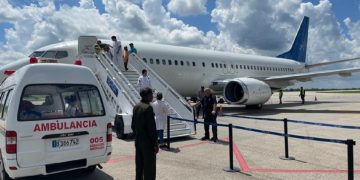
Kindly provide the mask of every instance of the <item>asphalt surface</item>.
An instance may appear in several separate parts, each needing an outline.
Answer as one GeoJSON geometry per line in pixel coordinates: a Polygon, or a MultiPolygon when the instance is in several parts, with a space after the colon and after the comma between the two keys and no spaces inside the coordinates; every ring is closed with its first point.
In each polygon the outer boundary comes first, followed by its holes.
{"type": "MultiPolygon", "coordinates": [[[[234,151],[233,156],[233,166],[242,170],[238,172],[225,172],[223,168],[229,168],[229,158],[228,127],[219,127],[218,132],[220,140],[216,143],[199,140],[203,135],[203,125],[198,125],[196,134],[191,136],[172,140],[170,151],[161,150],[157,156],[157,179],[166,180],[184,180],[219,179],[223,180],[232,179],[292,179],[296,180],[313,179],[348,179],[347,145],[338,143],[289,138],[289,156],[296,160],[283,160],[278,157],[284,156],[284,137],[237,129],[233,130],[234,151]]],[[[285,92],[283,98],[283,104],[279,104],[278,96],[276,92],[261,110],[246,110],[243,106],[223,105],[224,115],[242,115],[260,118],[288,119],[293,120],[360,127],[360,94],[348,94],[326,93],[307,92],[306,102],[303,106],[297,92],[285,92]]],[[[77,171],[46,177],[23,178],[28,179],[107,180],[114,179],[124,180],[135,179],[134,144],[133,139],[120,140],[113,137],[113,153],[110,161],[104,164],[102,170],[98,169],[92,174],[77,171]]],[[[355,179],[360,179],[360,153],[359,149],[360,135],[360,129],[347,129],[314,125],[289,123],[288,128],[289,134],[342,140],[353,139],[357,143],[354,147],[354,159],[355,179]]],[[[219,116],[217,122],[238,126],[282,133],[284,126],[282,121],[265,121],[225,116],[219,116]]]]}

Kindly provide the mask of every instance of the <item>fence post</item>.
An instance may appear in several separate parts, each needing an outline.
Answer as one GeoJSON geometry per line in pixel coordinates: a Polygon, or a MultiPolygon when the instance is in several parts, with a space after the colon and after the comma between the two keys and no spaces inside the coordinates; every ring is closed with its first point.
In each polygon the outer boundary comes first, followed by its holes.
{"type": "Polygon", "coordinates": [[[167,116],[167,147],[169,151],[170,149],[170,116],[167,116]]]}
{"type": "Polygon", "coordinates": [[[346,144],[347,144],[347,148],[348,164],[348,180],[353,180],[354,178],[354,167],[353,150],[353,146],[357,143],[351,139],[347,139],[346,144]]]}
{"type": "Polygon", "coordinates": [[[194,124],[193,124],[195,133],[196,135],[196,126],[197,122],[196,115],[196,110],[194,106],[193,109],[193,114],[194,124]]]}
{"type": "Polygon", "coordinates": [[[295,158],[293,157],[289,157],[288,142],[288,131],[287,118],[284,118],[284,136],[285,152],[285,156],[280,156],[280,159],[285,160],[295,160],[295,158]]]}
{"type": "Polygon", "coordinates": [[[237,172],[241,170],[235,167],[234,169],[233,164],[233,137],[232,128],[232,124],[230,124],[228,125],[229,131],[229,167],[225,167],[223,170],[227,172],[237,172]]]}

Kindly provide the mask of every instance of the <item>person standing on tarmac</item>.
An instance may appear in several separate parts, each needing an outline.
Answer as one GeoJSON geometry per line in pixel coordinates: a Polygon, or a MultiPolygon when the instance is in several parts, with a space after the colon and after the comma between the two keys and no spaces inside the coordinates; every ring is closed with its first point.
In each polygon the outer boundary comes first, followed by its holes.
{"type": "Polygon", "coordinates": [[[153,100],[153,96],[152,89],[148,88],[144,88],[140,90],[141,101],[133,109],[133,114],[131,127],[135,135],[135,143],[136,155],[135,159],[136,169],[136,180],[156,180],[156,155],[159,150],[157,139],[157,135],[154,110],[150,104],[153,100]]]}
{"type": "MultiPolygon", "coordinates": [[[[201,86],[201,89],[199,90],[197,98],[198,98],[198,101],[201,101],[203,99],[204,95],[204,86],[201,86]]],[[[200,104],[196,106],[196,110],[197,120],[199,118],[200,110],[202,109],[202,105],[200,102],[200,104]]]]}
{"type": "Polygon", "coordinates": [[[282,104],[283,90],[280,89],[279,92],[279,104],[282,104]]]}
{"type": "MultiPolygon", "coordinates": [[[[200,102],[203,106],[204,122],[207,123],[216,123],[216,108],[217,104],[216,97],[212,94],[212,90],[209,88],[205,88],[204,92],[204,96],[201,101],[196,104],[197,106],[200,102]]],[[[216,142],[218,141],[217,132],[217,127],[216,125],[212,125],[212,129],[213,137],[209,140],[216,142]]],[[[208,124],[204,124],[205,136],[200,139],[203,140],[208,140],[210,137],[209,129],[209,125],[208,124]]]]}
{"type": "Polygon", "coordinates": [[[302,103],[303,105],[305,102],[305,91],[302,86],[301,88],[300,86],[300,92],[299,96],[301,97],[302,103]]]}

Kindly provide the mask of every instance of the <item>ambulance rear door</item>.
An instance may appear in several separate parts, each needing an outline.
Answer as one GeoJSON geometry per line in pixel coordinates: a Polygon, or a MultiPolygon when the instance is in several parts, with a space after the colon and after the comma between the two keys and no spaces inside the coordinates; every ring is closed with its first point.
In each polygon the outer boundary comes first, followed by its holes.
{"type": "Polygon", "coordinates": [[[72,84],[35,84],[24,87],[20,98],[17,119],[17,161],[20,167],[25,167],[54,164],[64,162],[71,162],[62,166],[69,165],[68,169],[86,166],[86,158],[102,156],[106,156],[105,152],[108,144],[109,119],[105,111],[103,102],[98,88],[94,85],[72,84]]]}

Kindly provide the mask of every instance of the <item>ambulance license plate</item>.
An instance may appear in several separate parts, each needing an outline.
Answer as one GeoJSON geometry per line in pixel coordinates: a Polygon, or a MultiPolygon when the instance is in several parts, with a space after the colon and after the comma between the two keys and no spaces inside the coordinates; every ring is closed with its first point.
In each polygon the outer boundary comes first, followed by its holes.
{"type": "Polygon", "coordinates": [[[65,139],[53,140],[52,143],[52,147],[55,148],[62,148],[75,146],[79,144],[79,139],[77,138],[72,138],[70,139],[65,139]]]}

